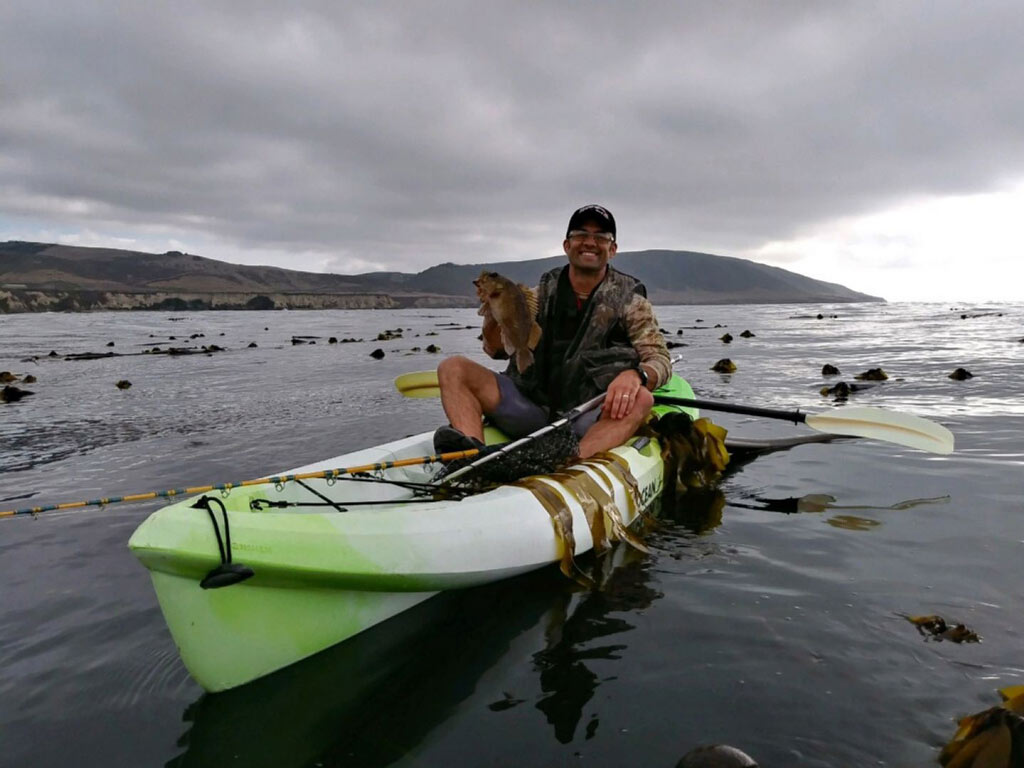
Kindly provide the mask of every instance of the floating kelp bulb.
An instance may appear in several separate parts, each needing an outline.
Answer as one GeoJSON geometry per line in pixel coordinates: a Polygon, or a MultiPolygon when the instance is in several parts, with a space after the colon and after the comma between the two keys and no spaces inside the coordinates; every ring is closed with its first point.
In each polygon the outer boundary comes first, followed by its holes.
{"type": "Polygon", "coordinates": [[[688,753],[677,763],[676,768],[758,768],[758,764],[750,756],[738,749],[727,745],[704,745],[696,748],[688,753]]]}
{"type": "Polygon", "coordinates": [[[913,616],[902,614],[897,614],[906,619],[915,626],[921,635],[928,635],[937,641],[948,640],[955,643],[975,643],[980,642],[980,637],[973,631],[967,628],[964,624],[958,623],[950,625],[943,617],[936,615],[913,616]]]}
{"type": "Polygon", "coordinates": [[[974,377],[974,375],[969,371],[961,367],[953,371],[953,372],[947,377],[954,380],[961,381],[974,377]]]}
{"type": "Polygon", "coordinates": [[[823,376],[832,376],[837,375],[841,372],[838,368],[830,364],[825,364],[822,368],[821,372],[823,376]]]}
{"type": "Polygon", "coordinates": [[[973,631],[969,629],[963,624],[957,624],[934,636],[938,640],[948,640],[955,643],[976,643],[980,642],[980,637],[973,631]]]}
{"type": "Polygon", "coordinates": [[[854,389],[847,383],[842,381],[841,381],[832,387],[825,387],[820,390],[821,396],[833,396],[837,399],[846,399],[854,389]]]}
{"type": "Polygon", "coordinates": [[[861,380],[878,381],[887,380],[889,377],[883,369],[879,368],[872,368],[862,373],[855,375],[855,379],[861,380]]]}

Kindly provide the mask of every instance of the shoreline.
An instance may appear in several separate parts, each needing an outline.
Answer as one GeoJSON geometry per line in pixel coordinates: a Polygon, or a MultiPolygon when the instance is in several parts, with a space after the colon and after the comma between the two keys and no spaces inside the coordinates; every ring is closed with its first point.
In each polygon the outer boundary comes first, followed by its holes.
{"type": "MultiPolygon", "coordinates": [[[[374,310],[475,308],[479,305],[473,297],[435,294],[392,294],[376,292],[359,293],[267,292],[139,291],[135,292],[81,288],[69,289],[20,288],[0,288],[0,315],[56,312],[209,311],[326,310],[370,309],[374,310]]],[[[726,295],[687,301],[651,299],[654,306],[695,306],[799,304],[803,305],[868,303],[884,305],[887,301],[855,301],[826,296],[796,299],[787,296],[773,299],[726,295]]]]}

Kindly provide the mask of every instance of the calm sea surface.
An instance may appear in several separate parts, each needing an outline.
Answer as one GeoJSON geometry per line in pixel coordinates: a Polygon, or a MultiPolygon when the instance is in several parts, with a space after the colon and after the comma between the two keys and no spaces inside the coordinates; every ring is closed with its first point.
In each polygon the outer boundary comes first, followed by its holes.
{"type": "MultiPolygon", "coordinates": [[[[0,766],[623,766],[668,768],[699,743],[732,743],[768,766],[929,766],[955,729],[954,718],[998,704],[997,688],[1024,682],[1024,305],[659,306],[659,320],[684,357],[678,368],[704,398],[811,411],[842,407],[818,393],[823,385],[879,366],[891,379],[852,396],[849,403],[907,411],[941,422],[956,434],[957,451],[945,458],[868,440],[806,445],[758,458],[731,471],[718,494],[685,500],[648,535],[652,556],[617,551],[606,559],[603,591],[579,592],[554,568],[487,588],[446,594],[291,669],[231,692],[208,696],[187,675],[164,623],[146,572],[125,546],[132,531],[159,503],[128,504],[0,520],[0,766]],[[977,645],[929,641],[898,614],[934,614],[965,623],[984,638],[977,645]],[[709,370],[723,356],[738,364],[732,376],[709,370]],[[961,366],[976,377],[959,383],[947,375],[961,366]],[[826,362],[842,371],[828,382],[820,374],[826,362]]],[[[444,420],[437,400],[403,400],[391,383],[401,372],[434,368],[439,356],[409,350],[433,344],[480,360],[474,310],[0,315],[0,370],[37,376],[33,397],[0,406],[0,510],[253,478],[435,427],[444,420]],[[213,356],[127,356],[150,347],[224,346],[213,356]],[[114,351],[126,355],[83,362],[47,356],[114,351]],[[377,332],[398,327],[405,338],[376,343],[377,332]],[[328,345],[330,335],[366,342],[328,345]],[[317,337],[314,344],[292,345],[293,336],[317,337]]],[[[808,432],[789,423],[715,414],[734,436],[781,436],[808,432]]]]}

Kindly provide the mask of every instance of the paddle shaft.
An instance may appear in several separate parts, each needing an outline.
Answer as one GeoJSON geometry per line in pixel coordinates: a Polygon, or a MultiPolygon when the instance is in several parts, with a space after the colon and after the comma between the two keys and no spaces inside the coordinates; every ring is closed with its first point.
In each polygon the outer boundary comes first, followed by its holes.
{"type": "Polygon", "coordinates": [[[684,398],[661,395],[655,395],[655,402],[659,404],[665,404],[695,407],[702,409],[790,421],[797,423],[806,423],[807,414],[797,411],[786,411],[696,399],[684,398]]]}

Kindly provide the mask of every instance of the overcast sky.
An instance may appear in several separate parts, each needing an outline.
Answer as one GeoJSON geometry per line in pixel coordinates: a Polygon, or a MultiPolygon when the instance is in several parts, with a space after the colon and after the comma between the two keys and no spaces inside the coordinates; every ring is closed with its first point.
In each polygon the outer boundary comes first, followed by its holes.
{"type": "Polygon", "coordinates": [[[164,251],[178,249],[225,261],[344,273],[383,270],[417,271],[442,261],[465,263],[537,258],[559,254],[569,213],[580,204],[599,201],[617,216],[621,250],[668,248],[750,258],[894,300],[982,301],[1024,298],[1024,7],[1019,0],[880,2],[415,2],[138,2],[3,0],[0,4],[0,238],[164,251]]]}

